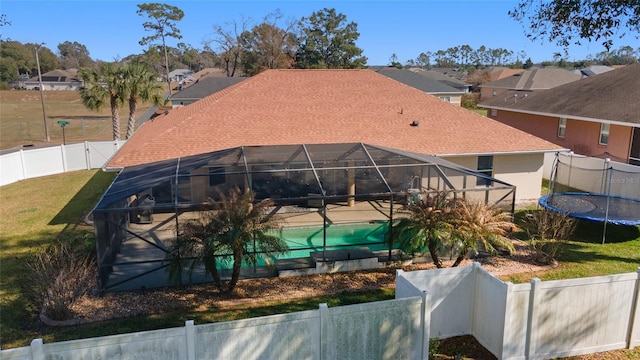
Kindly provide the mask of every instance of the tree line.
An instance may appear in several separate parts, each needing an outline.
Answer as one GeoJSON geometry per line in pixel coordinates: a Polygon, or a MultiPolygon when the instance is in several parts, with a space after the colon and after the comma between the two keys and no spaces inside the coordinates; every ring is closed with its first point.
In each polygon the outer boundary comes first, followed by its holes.
{"type": "MultiPolygon", "coordinates": [[[[228,76],[254,75],[266,69],[281,68],[360,68],[368,65],[362,49],[355,45],[359,35],[357,24],[332,8],[324,8],[300,19],[285,20],[284,15],[278,10],[265,16],[259,23],[247,19],[235,19],[221,25],[214,25],[212,34],[204,40],[202,50],[180,41],[175,47],[166,44],[168,38],[181,39],[179,24],[185,14],[177,7],[159,3],[138,4],[137,14],[148,19],[141,25],[152,34],[138,41],[147,48],[141,53],[130,55],[122,59],[113,59],[114,63],[135,61],[146,63],[166,79],[170,69],[187,68],[195,72],[210,67],[223,68],[228,76]]],[[[586,5],[580,9],[568,9],[562,14],[581,18],[582,24],[555,24],[556,20],[529,8],[527,13],[517,7],[508,15],[524,24],[529,19],[529,37],[537,40],[546,36],[541,27],[565,26],[566,33],[550,35],[548,40],[556,40],[561,45],[568,45],[571,39],[607,39],[607,50],[576,62],[566,61],[567,54],[553,54],[553,61],[542,62],[542,65],[574,66],[587,66],[591,64],[620,65],[637,62],[640,55],[640,47],[624,46],[612,51],[611,25],[602,22],[597,11],[592,10],[589,18],[584,12],[591,8],[586,5]],[[589,26],[590,32],[576,33],[578,25],[589,26]]],[[[523,51],[517,52],[502,48],[489,48],[483,45],[475,49],[466,43],[445,49],[423,52],[402,64],[392,55],[388,64],[374,64],[401,67],[453,67],[476,68],[497,65],[526,69],[534,65],[523,51]]],[[[35,49],[41,44],[23,43],[0,38],[0,82],[7,82],[22,74],[30,76],[36,73],[35,49]]],[[[78,69],[84,67],[99,68],[102,61],[93,61],[86,46],[77,42],[66,41],[57,45],[57,52],[41,45],[39,52],[42,72],[57,69],[78,69]]],[[[604,1],[634,20],[638,20],[638,15],[628,14],[633,8],[633,1],[604,1]]],[[[11,26],[10,22],[2,14],[2,26],[11,26]]]]}

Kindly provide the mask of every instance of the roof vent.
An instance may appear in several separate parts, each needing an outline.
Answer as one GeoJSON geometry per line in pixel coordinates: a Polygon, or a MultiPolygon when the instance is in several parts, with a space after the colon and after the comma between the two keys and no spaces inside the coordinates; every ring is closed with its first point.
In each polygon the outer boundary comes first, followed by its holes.
{"type": "Polygon", "coordinates": [[[413,126],[417,126],[421,123],[417,120],[415,120],[409,125],[413,126]]]}

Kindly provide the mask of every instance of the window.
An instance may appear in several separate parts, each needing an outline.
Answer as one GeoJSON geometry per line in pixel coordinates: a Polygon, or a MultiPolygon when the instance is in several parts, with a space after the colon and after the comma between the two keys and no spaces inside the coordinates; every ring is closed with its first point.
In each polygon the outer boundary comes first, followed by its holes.
{"type": "Polygon", "coordinates": [[[559,118],[558,129],[558,137],[563,138],[565,137],[566,129],[566,123],[567,119],[565,118],[559,118]]]}
{"type": "Polygon", "coordinates": [[[218,185],[223,184],[226,182],[226,178],[223,167],[209,167],[209,186],[212,187],[218,185]]]}
{"type": "Polygon", "coordinates": [[[497,109],[491,109],[490,114],[493,117],[497,116],[497,109]]]}
{"type": "MultiPolygon", "coordinates": [[[[477,172],[485,175],[490,177],[493,176],[493,156],[478,156],[477,167],[477,172]]],[[[478,178],[476,186],[490,186],[491,182],[489,179],[482,178],[478,178]]]]}
{"type": "Polygon", "coordinates": [[[606,123],[602,123],[601,125],[600,134],[600,138],[599,143],[602,145],[607,145],[609,136],[610,124],[606,123]]]}
{"type": "Polygon", "coordinates": [[[445,101],[450,103],[451,101],[451,100],[450,96],[440,96],[440,100],[441,99],[445,101]]]}

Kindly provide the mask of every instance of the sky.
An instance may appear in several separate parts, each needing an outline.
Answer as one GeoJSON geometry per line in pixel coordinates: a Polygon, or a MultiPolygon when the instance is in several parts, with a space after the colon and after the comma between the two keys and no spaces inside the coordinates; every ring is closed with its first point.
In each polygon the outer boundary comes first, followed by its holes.
{"type": "MultiPolygon", "coordinates": [[[[401,64],[416,58],[422,52],[442,50],[459,45],[470,45],[474,50],[484,45],[488,48],[504,48],[518,54],[522,52],[535,63],[553,59],[553,54],[564,51],[547,40],[533,42],[526,37],[523,25],[509,17],[507,12],[517,6],[517,0],[450,0],[374,1],[354,0],[332,1],[251,1],[239,0],[233,1],[211,0],[167,1],[156,0],[147,2],[158,2],[176,6],[184,11],[184,17],[177,25],[183,38],[179,40],[167,37],[167,45],[174,46],[181,41],[197,49],[204,49],[204,43],[212,40],[215,26],[250,19],[252,24],[259,24],[265,16],[279,9],[285,20],[300,19],[324,8],[333,8],[346,16],[348,22],[356,22],[360,35],[356,43],[368,60],[366,65],[388,65],[393,53],[401,64]]],[[[142,38],[153,34],[142,27],[147,17],[137,15],[137,5],[146,1],[114,0],[55,1],[1,0],[0,11],[11,24],[1,28],[2,38],[27,43],[42,43],[56,54],[58,44],[68,41],[86,45],[93,60],[112,61],[143,52],[145,48],[138,44],[142,38]]],[[[568,60],[579,60],[606,50],[599,42],[591,43],[585,42],[581,45],[568,47],[568,60]]],[[[614,39],[614,50],[623,45],[640,46],[640,40],[628,35],[622,39],[614,39]]]]}

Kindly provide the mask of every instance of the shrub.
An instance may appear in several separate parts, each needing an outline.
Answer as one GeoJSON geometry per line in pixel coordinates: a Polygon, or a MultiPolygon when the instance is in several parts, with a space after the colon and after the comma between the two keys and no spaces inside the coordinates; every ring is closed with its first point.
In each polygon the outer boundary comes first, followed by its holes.
{"type": "Polygon", "coordinates": [[[463,108],[468,109],[476,109],[478,104],[480,100],[480,93],[467,93],[462,96],[461,105],[463,108]]]}
{"type": "Polygon", "coordinates": [[[542,210],[534,210],[527,213],[524,218],[523,223],[523,227],[526,231],[530,239],[530,243],[536,251],[537,255],[537,260],[546,264],[555,264],[558,257],[561,253],[563,245],[563,240],[570,238],[576,227],[576,220],[566,215],[544,209],[542,210]]]}
{"type": "Polygon", "coordinates": [[[73,317],[72,305],[90,289],[95,285],[96,263],[94,252],[87,245],[87,237],[76,237],[66,241],[59,240],[40,252],[31,256],[27,261],[28,272],[25,287],[28,297],[41,313],[54,320],[65,320],[73,317]]]}

